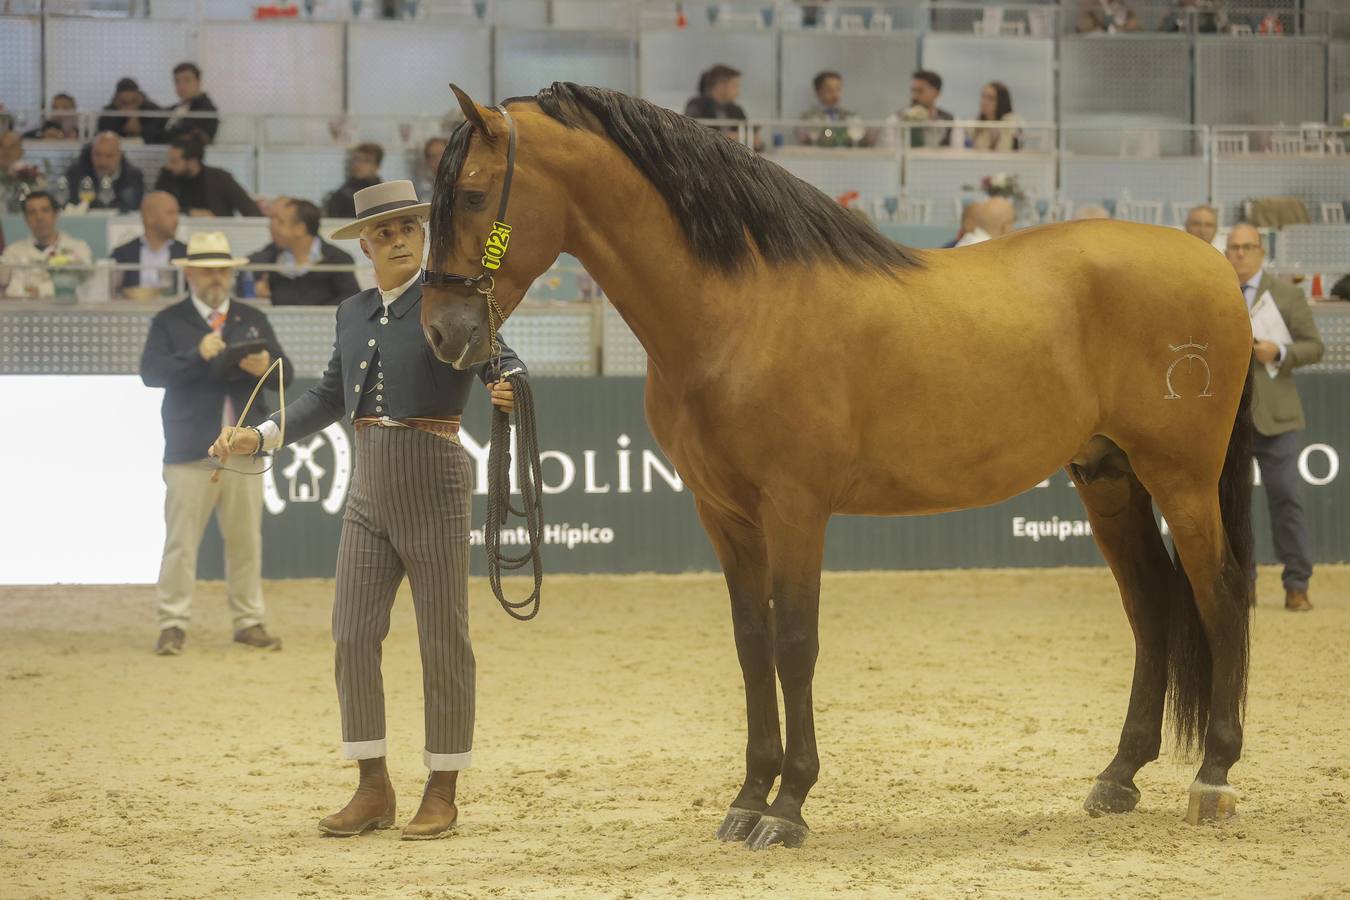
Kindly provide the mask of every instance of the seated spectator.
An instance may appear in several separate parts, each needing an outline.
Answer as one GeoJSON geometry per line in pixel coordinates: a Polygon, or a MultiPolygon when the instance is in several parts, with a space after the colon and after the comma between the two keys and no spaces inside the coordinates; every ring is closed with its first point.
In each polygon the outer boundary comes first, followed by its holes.
{"type": "MultiPolygon", "coordinates": [[[[1018,118],[1013,114],[1011,97],[1008,88],[1002,82],[994,81],[982,86],[978,120],[991,122],[1014,123],[1018,118]]],[[[1002,152],[1011,152],[1020,148],[1020,136],[1016,128],[1000,128],[976,127],[972,136],[972,149],[1002,152]]]]}
{"type": "Polygon", "coordinates": [[[963,208],[958,233],[952,240],[942,245],[942,249],[949,249],[957,246],[965,235],[976,228],[976,215],[980,203],[968,203],[963,208]]]}
{"type": "Polygon", "coordinates": [[[1110,212],[1105,206],[1099,204],[1088,204],[1078,208],[1074,216],[1074,220],[1107,219],[1113,218],[1110,212]]]}
{"type": "Polygon", "coordinates": [[[327,217],[351,219],[355,217],[355,205],[354,196],[357,191],[382,183],[379,171],[383,159],[384,151],[379,144],[366,142],[356,145],[349,154],[347,169],[348,177],[346,181],[326,198],[323,213],[327,217]]]}
{"type": "Polygon", "coordinates": [[[431,137],[424,144],[419,174],[416,180],[416,187],[418,199],[424,202],[430,202],[440,161],[448,142],[443,137],[431,137]]]}
{"type": "Polygon", "coordinates": [[[1140,24],[1134,12],[1124,0],[1082,0],[1080,11],[1075,21],[1075,30],[1079,33],[1104,32],[1112,33],[1139,31],[1140,24]]]}
{"type": "Polygon", "coordinates": [[[176,137],[169,147],[166,163],[156,182],[155,189],[173,194],[180,207],[193,217],[214,216],[260,216],[261,212],[256,203],[227,170],[205,165],[204,159],[205,147],[198,135],[187,134],[176,137]]]}
{"type": "Polygon", "coordinates": [[[336,305],[360,291],[354,273],[349,271],[310,271],[309,265],[353,265],[353,257],[319,238],[320,209],[307,200],[282,197],[273,202],[270,207],[269,228],[273,242],[249,256],[250,263],[286,266],[285,270],[253,273],[254,296],[271,299],[272,305],[336,305]]]}
{"type": "Polygon", "coordinates": [[[685,115],[697,119],[714,119],[745,120],[745,112],[736,102],[739,96],[741,84],[741,71],[718,63],[703,73],[699,80],[699,94],[687,101],[685,115]]]}
{"type": "MultiPolygon", "coordinates": [[[[910,88],[910,107],[899,114],[905,122],[949,121],[954,118],[951,113],[937,106],[943,83],[941,77],[935,72],[920,69],[913,73],[910,88]]],[[[949,147],[951,143],[951,127],[933,126],[911,129],[910,147],[949,147]]]]}
{"type": "Polygon", "coordinates": [[[1216,241],[1218,230],[1218,223],[1216,211],[1213,207],[1203,204],[1192,208],[1187,215],[1184,226],[1185,231],[1217,247],[1216,241]]]}
{"type": "Polygon", "coordinates": [[[1350,275],[1346,275],[1339,279],[1331,289],[1329,299],[1333,300],[1350,301],[1350,275]]]}
{"type": "Polygon", "coordinates": [[[856,139],[849,134],[849,128],[842,124],[850,120],[858,120],[858,115],[842,106],[843,79],[836,71],[823,71],[814,76],[813,83],[817,104],[804,112],[800,117],[804,120],[818,120],[841,123],[839,127],[816,129],[800,129],[798,133],[799,143],[820,146],[871,146],[876,136],[864,130],[862,136],[856,139]]]}
{"type": "Polygon", "coordinates": [[[1015,220],[1015,208],[1013,203],[1005,197],[992,197],[988,200],[970,205],[971,217],[974,227],[963,234],[957,242],[956,247],[962,247],[980,243],[1006,235],[1012,231],[1015,220]]]}
{"type": "Polygon", "coordinates": [[[60,232],[57,227],[59,214],[52,196],[44,191],[34,191],[23,200],[22,209],[25,223],[30,233],[30,237],[9,243],[0,257],[0,286],[5,286],[5,296],[12,298],[47,298],[55,296],[55,289],[50,272],[41,266],[68,264],[88,265],[92,263],[92,253],[87,243],[60,232]]]}
{"type": "Polygon", "coordinates": [[[139,209],[145,192],[143,173],[124,158],[120,139],[114,132],[102,132],[81,151],[80,157],[67,170],[66,177],[72,196],[75,203],[86,179],[96,198],[89,203],[88,209],[115,209],[124,213],[139,209]]]}
{"type": "Polygon", "coordinates": [[[171,261],[186,256],[186,246],[175,237],[179,224],[179,206],[173,195],[162,191],[155,191],[146,195],[140,207],[143,235],[117,247],[112,251],[111,258],[119,264],[139,264],[141,269],[115,272],[113,277],[114,295],[136,300],[149,300],[176,294],[177,284],[171,266],[171,261]]]}
{"type": "Polygon", "coordinates": [[[1179,0],[1177,7],[1161,21],[1160,30],[1168,32],[1185,32],[1189,30],[1188,19],[1193,18],[1195,31],[1199,33],[1218,33],[1226,30],[1228,26],[1227,15],[1216,0],[1179,0]]]}
{"type": "Polygon", "coordinates": [[[217,108],[209,96],[202,90],[200,69],[193,62],[182,62],[173,68],[174,85],[179,101],[172,109],[172,113],[165,123],[160,142],[169,142],[184,134],[200,132],[204,143],[209,144],[213,142],[219,126],[219,118],[214,115],[207,117],[188,117],[189,113],[216,113],[217,108]]]}
{"type": "Polygon", "coordinates": [[[79,136],[76,103],[73,97],[65,93],[58,93],[51,100],[51,115],[37,128],[31,130],[23,135],[25,139],[50,140],[77,140],[79,136]]]}
{"type": "Polygon", "coordinates": [[[158,113],[161,108],[146,97],[134,79],[124,77],[118,81],[111,101],[104,109],[105,115],[98,117],[97,132],[110,131],[124,138],[140,138],[149,143],[157,141],[163,127],[163,118],[156,116],[142,116],[137,113],[158,113]]]}

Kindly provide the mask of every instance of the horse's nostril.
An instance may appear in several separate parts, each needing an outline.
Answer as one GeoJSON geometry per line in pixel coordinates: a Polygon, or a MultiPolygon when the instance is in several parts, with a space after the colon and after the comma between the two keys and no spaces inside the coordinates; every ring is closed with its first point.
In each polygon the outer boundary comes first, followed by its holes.
{"type": "Polygon", "coordinates": [[[444,342],[444,337],[435,324],[428,324],[426,327],[429,342],[434,349],[440,347],[444,342]]]}

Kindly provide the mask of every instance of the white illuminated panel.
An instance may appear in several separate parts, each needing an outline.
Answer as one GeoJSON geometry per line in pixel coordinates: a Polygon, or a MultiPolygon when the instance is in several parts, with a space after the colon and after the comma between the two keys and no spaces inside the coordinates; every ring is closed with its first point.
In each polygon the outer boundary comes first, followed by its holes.
{"type": "Polygon", "coordinates": [[[136,376],[44,376],[0,376],[0,391],[10,424],[0,445],[0,584],[105,583],[155,583],[164,539],[162,463],[163,435],[159,412],[163,390],[146,388],[136,376]]]}

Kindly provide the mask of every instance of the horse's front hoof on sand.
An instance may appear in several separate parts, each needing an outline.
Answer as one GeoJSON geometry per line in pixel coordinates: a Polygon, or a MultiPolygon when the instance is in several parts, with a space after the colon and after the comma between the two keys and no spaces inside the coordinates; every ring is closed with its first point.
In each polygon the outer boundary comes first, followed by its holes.
{"type": "Polygon", "coordinates": [[[804,843],[809,832],[807,826],[769,815],[763,815],[746,840],[746,845],[752,850],[761,850],[777,844],[792,849],[800,848],[804,843]]]}
{"type": "Polygon", "coordinates": [[[1212,785],[1197,781],[1192,784],[1189,793],[1189,804],[1186,820],[1189,824],[1196,825],[1206,821],[1221,821],[1233,817],[1236,813],[1237,792],[1230,785],[1212,785]]]}
{"type": "Polygon", "coordinates": [[[1135,808],[1141,796],[1139,790],[1132,785],[1123,785],[1098,778],[1082,807],[1093,817],[1105,815],[1130,812],[1135,808]]]}
{"type": "Polygon", "coordinates": [[[759,823],[763,813],[735,807],[731,807],[716,833],[717,840],[728,842],[744,842],[759,823]]]}

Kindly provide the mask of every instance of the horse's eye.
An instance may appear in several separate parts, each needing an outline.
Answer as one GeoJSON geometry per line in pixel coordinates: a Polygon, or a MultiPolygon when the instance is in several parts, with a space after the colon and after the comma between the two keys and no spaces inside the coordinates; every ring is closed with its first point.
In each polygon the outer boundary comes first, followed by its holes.
{"type": "Polygon", "coordinates": [[[486,193],[481,191],[467,191],[465,194],[465,203],[468,208],[473,209],[480,209],[485,205],[486,199],[486,193]]]}

